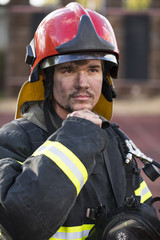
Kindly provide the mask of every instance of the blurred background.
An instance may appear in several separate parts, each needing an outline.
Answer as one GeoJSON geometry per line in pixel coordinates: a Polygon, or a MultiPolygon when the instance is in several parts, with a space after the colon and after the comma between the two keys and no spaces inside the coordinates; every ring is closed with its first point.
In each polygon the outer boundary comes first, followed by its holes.
{"type": "MultiPolygon", "coordinates": [[[[115,32],[120,52],[120,64],[119,79],[113,81],[117,92],[117,98],[114,102],[113,116],[112,120],[118,124],[145,154],[160,162],[160,0],[78,0],[83,6],[97,11],[108,18],[115,32]]],[[[64,6],[68,3],[74,1],[62,0],[0,0],[0,126],[13,119],[16,105],[16,99],[21,86],[27,79],[29,74],[29,67],[24,61],[27,46],[33,37],[36,29],[41,20],[51,11],[64,6]]],[[[160,195],[160,177],[153,183],[144,176],[155,197],[160,195]]]]}

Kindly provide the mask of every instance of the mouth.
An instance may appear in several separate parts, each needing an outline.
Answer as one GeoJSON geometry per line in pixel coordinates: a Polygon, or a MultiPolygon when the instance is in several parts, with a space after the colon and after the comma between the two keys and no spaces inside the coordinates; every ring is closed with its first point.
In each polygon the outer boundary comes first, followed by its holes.
{"type": "Polygon", "coordinates": [[[87,95],[77,95],[76,97],[72,97],[78,101],[85,101],[89,99],[91,97],[87,95]]]}
{"type": "Polygon", "coordinates": [[[93,97],[91,93],[87,92],[88,93],[81,93],[77,92],[72,94],[71,95],[70,97],[78,101],[87,101],[89,99],[93,97]]]}

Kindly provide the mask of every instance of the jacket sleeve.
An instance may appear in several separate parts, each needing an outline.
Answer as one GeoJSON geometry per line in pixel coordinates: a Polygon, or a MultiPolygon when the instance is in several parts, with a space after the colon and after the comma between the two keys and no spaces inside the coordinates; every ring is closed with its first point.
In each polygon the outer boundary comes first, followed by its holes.
{"type": "Polygon", "coordinates": [[[43,240],[48,239],[56,232],[66,219],[78,195],[93,169],[95,165],[95,158],[105,147],[107,141],[105,131],[90,121],[76,117],[71,117],[64,121],[63,126],[42,145],[28,158],[21,164],[16,161],[17,159],[9,158],[1,159],[0,164],[0,223],[13,239],[20,240],[32,239],[43,240]]]}

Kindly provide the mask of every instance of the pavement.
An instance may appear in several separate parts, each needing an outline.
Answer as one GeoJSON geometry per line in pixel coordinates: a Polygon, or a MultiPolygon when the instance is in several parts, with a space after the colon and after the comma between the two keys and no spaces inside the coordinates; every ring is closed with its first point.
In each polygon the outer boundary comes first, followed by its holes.
{"type": "MultiPolygon", "coordinates": [[[[136,98],[129,99],[125,98],[121,99],[117,99],[114,103],[113,115],[112,122],[117,123],[120,127],[132,140],[143,153],[153,159],[160,163],[160,97],[154,97],[150,98],[142,97],[134,97],[136,98]]],[[[0,102],[0,128],[4,124],[14,119],[14,114],[16,106],[16,99],[2,99],[0,102]]],[[[145,175],[142,170],[142,175],[149,187],[154,197],[155,196],[160,196],[160,176],[154,183],[148,178],[145,175]]],[[[160,209],[160,202],[157,204],[155,204],[156,210],[160,209]]],[[[138,164],[141,169],[142,163],[138,159],[138,164]]]]}

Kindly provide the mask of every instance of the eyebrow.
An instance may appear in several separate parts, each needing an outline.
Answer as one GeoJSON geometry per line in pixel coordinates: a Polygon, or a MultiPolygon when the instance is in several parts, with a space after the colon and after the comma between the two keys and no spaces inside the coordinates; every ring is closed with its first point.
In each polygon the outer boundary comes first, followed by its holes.
{"type": "Polygon", "coordinates": [[[72,67],[72,65],[68,65],[64,66],[59,66],[58,69],[63,70],[64,69],[68,69],[72,67]]]}
{"type": "Polygon", "coordinates": [[[90,65],[87,67],[94,68],[100,68],[102,66],[100,65],[90,65]]]}

